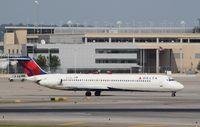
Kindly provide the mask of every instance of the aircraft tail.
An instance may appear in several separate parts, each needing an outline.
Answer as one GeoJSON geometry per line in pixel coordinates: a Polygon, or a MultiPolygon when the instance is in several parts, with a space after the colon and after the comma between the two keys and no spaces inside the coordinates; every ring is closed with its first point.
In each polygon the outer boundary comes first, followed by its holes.
{"type": "Polygon", "coordinates": [[[18,63],[22,66],[24,72],[29,76],[40,75],[47,74],[47,72],[46,72],[42,69],[40,67],[35,61],[35,60],[31,58],[26,56],[27,57],[18,57],[17,59],[18,63]]]}

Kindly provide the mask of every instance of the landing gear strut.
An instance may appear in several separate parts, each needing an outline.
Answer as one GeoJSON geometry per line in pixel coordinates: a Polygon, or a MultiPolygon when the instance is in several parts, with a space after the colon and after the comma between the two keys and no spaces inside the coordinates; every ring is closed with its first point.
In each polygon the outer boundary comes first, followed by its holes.
{"type": "Polygon", "coordinates": [[[91,96],[91,92],[89,91],[88,90],[85,94],[85,96],[91,96]]]}
{"type": "Polygon", "coordinates": [[[177,96],[176,95],[176,92],[174,90],[171,95],[173,97],[177,96]]]}
{"type": "Polygon", "coordinates": [[[101,95],[101,91],[95,91],[95,96],[100,96],[101,95]]]}

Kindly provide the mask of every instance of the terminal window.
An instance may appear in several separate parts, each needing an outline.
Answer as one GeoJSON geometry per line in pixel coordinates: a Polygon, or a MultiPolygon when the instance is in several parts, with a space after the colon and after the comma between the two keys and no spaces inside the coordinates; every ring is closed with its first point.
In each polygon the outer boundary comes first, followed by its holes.
{"type": "Polygon", "coordinates": [[[27,34],[53,34],[54,33],[54,29],[28,29],[27,32],[27,34]]]}
{"type": "Polygon", "coordinates": [[[95,63],[100,64],[106,64],[104,63],[109,64],[125,64],[136,63],[139,61],[136,59],[95,59],[95,63]]]}
{"type": "Polygon", "coordinates": [[[49,48],[39,48],[34,50],[36,54],[37,53],[59,53],[59,49],[55,48],[47,49],[49,48]]]}
{"type": "Polygon", "coordinates": [[[180,39],[176,38],[159,38],[159,42],[163,43],[161,42],[166,43],[180,42],[180,39]]]}
{"type": "Polygon", "coordinates": [[[190,39],[190,43],[200,43],[200,39],[190,39]]]}
{"type": "Polygon", "coordinates": [[[140,51],[136,49],[96,49],[95,52],[97,54],[132,54],[137,53],[140,51]]]}
{"type": "Polygon", "coordinates": [[[135,42],[139,42],[139,43],[143,42],[146,43],[144,42],[151,43],[155,43],[157,41],[156,38],[135,38],[135,42]]]}
{"type": "Polygon", "coordinates": [[[111,42],[133,42],[133,38],[111,38],[111,42]]]}
{"type": "Polygon", "coordinates": [[[200,59],[200,53],[196,53],[195,55],[195,59],[200,59]]]}
{"type": "Polygon", "coordinates": [[[188,39],[183,39],[183,43],[188,43],[188,39]]]}
{"type": "Polygon", "coordinates": [[[91,42],[95,43],[96,42],[109,42],[109,38],[89,38],[88,37],[87,42],[91,42]]]}

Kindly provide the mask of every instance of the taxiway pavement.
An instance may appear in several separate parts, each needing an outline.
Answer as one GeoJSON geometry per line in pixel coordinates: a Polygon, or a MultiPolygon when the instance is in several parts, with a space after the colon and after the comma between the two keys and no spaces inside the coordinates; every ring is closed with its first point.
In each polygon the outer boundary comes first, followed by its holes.
{"type": "Polygon", "coordinates": [[[178,92],[176,97],[170,97],[171,93],[154,93],[124,92],[103,92],[101,97],[91,96],[93,97],[85,97],[83,92],[64,91],[54,90],[42,87],[30,82],[22,82],[18,81],[10,82],[4,78],[0,78],[0,123],[7,124],[12,123],[49,124],[79,126],[92,126],[96,125],[108,127],[113,126],[130,126],[130,127],[154,125],[159,126],[168,126],[172,127],[183,126],[194,126],[200,122],[200,76],[177,76],[176,79],[182,83],[185,87],[183,91],[178,92]],[[50,97],[65,97],[68,99],[63,102],[51,102],[50,97]]]}

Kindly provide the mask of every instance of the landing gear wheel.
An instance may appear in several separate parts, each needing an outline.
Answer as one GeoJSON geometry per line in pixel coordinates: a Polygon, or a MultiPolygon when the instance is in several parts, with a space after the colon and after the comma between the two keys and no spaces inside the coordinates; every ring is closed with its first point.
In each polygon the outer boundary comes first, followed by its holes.
{"type": "Polygon", "coordinates": [[[171,96],[174,97],[176,96],[176,92],[172,92],[171,96]]]}
{"type": "Polygon", "coordinates": [[[89,91],[88,90],[85,94],[85,96],[91,96],[91,92],[89,91]]]}
{"type": "Polygon", "coordinates": [[[101,95],[101,91],[95,91],[95,96],[100,96],[101,95]]]}

